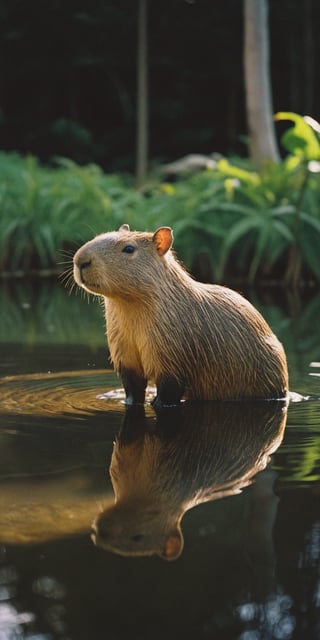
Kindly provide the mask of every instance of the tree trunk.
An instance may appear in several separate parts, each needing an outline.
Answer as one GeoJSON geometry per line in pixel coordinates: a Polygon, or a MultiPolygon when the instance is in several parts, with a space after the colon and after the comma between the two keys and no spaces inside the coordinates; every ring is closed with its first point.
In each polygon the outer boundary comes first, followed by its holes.
{"type": "Polygon", "coordinates": [[[139,186],[144,182],[147,172],[148,164],[148,96],[147,43],[147,0],[139,0],[138,9],[137,60],[137,118],[136,141],[136,185],[139,186]]]}
{"type": "Polygon", "coordinates": [[[314,69],[314,46],[313,27],[314,23],[313,21],[314,17],[312,0],[305,0],[304,7],[304,23],[303,27],[304,31],[304,81],[303,85],[304,93],[304,112],[307,114],[313,114],[314,94],[314,89],[317,83],[315,78],[314,69]]]}
{"type": "Polygon", "coordinates": [[[276,162],[280,159],[277,145],[273,117],[269,64],[268,14],[267,0],[244,0],[244,66],[246,98],[247,121],[249,133],[249,149],[251,158],[256,165],[260,166],[270,159],[276,162]]]}

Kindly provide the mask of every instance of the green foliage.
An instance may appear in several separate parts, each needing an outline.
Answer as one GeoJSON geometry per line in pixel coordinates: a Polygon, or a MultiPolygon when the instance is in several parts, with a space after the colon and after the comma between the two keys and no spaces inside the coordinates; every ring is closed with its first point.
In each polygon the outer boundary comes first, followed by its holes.
{"type": "Polygon", "coordinates": [[[252,282],[259,277],[294,278],[304,273],[320,281],[320,209],[320,144],[318,139],[320,126],[313,119],[289,113],[278,113],[276,121],[291,120],[294,125],[282,135],[282,142],[289,154],[278,164],[268,163],[258,173],[247,160],[221,158],[213,169],[180,177],[173,183],[161,182],[156,174],[143,190],[135,191],[131,177],[105,174],[97,165],[80,166],[67,159],[57,159],[54,167],[44,167],[31,157],[0,153],[0,246],[1,252],[0,269],[10,271],[25,271],[56,268],[64,259],[64,252],[71,254],[77,246],[97,233],[117,228],[126,221],[133,229],[154,229],[162,225],[172,226],[175,234],[175,247],[179,255],[189,268],[193,268],[208,279],[220,280],[237,275],[252,282]]]}
{"type": "Polygon", "coordinates": [[[282,144],[290,153],[305,160],[316,160],[320,159],[320,145],[317,135],[320,129],[319,123],[309,117],[303,117],[297,114],[290,112],[280,112],[275,115],[275,121],[288,120],[294,122],[293,127],[289,128],[282,136],[282,144]]]}
{"type": "MultiPolygon", "coordinates": [[[[278,113],[276,120],[292,119],[294,127],[283,134],[282,141],[289,154],[279,163],[269,163],[258,173],[245,161],[221,159],[211,176],[212,184],[220,184],[220,188],[216,190],[213,200],[207,198],[204,207],[199,206],[195,217],[187,219],[182,223],[184,234],[189,238],[188,230],[197,234],[194,244],[194,251],[198,250],[199,243],[203,252],[211,250],[213,276],[218,279],[225,278],[227,274],[247,276],[252,283],[258,275],[266,277],[272,272],[296,285],[296,276],[302,276],[294,269],[300,265],[316,279],[320,281],[320,262],[318,249],[320,244],[320,175],[320,147],[318,136],[320,125],[310,118],[288,113],[278,113]],[[202,245],[204,236],[206,248],[202,245]]],[[[187,245],[189,261],[191,243],[188,239],[187,245]]],[[[202,179],[210,179],[206,173],[202,179]]]]}
{"type": "Polygon", "coordinates": [[[1,269],[13,271],[40,268],[45,269],[55,267],[62,259],[63,251],[75,247],[96,233],[121,223],[124,209],[130,214],[130,208],[138,197],[132,189],[128,189],[124,180],[114,176],[107,176],[96,166],[81,167],[66,159],[58,159],[56,168],[52,169],[39,165],[35,158],[1,153],[0,158],[0,202],[1,210],[0,229],[1,269]]]}

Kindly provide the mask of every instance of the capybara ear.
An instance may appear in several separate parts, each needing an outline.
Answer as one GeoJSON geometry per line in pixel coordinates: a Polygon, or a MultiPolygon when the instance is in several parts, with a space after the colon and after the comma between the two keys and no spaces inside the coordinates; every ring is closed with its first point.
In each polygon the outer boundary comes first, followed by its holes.
{"type": "Polygon", "coordinates": [[[177,528],[168,535],[165,541],[164,546],[162,550],[159,554],[163,559],[169,560],[173,560],[177,559],[180,555],[182,551],[184,544],[182,533],[180,528],[177,528]]]}
{"type": "Polygon", "coordinates": [[[130,231],[130,228],[128,224],[125,224],[121,225],[118,231],[122,232],[121,231],[125,232],[130,231]]]}
{"type": "Polygon", "coordinates": [[[162,256],[170,249],[173,243],[173,233],[171,227],[159,227],[155,232],[153,236],[153,241],[155,244],[158,254],[162,256]]]}

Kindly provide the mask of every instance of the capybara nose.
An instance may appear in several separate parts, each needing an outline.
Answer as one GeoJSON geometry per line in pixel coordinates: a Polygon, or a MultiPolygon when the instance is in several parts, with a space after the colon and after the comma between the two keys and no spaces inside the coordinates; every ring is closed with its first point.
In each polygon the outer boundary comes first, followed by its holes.
{"type": "Polygon", "coordinates": [[[85,270],[90,267],[91,263],[91,260],[85,260],[87,261],[83,261],[78,264],[78,268],[80,273],[80,278],[81,282],[85,284],[85,279],[86,281],[85,274],[85,270]]]}
{"type": "Polygon", "coordinates": [[[75,265],[79,270],[81,272],[91,266],[92,261],[87,252],[82,251],[80,250],[75,254],[74,259],[74,263],[75,265]]]}
{"type": "Polygon", "coordinates": [[[74,262],[75,264],[80,270],[89,267],[92,261],[90,255],[90,253],[82,248],[78,250],[74,256],[74,262]]]}
{"type": "Polygon", "coordinates": [[[92,261],[90,260],[83,260],[85,261],[80,261],[78,262],[78,266],[80,270],[81,271],[89,267],[90,267],[92,261]]]}
{"type": "Polygon", "coordinates": [[[85,279],[85,273],[84,275],[85,270],[91,266],[92,261],[90,257],[87,252],[80,250],[75,254],[73,261],[74,261],[74,274],[75,280],[79,283],[84,283],[85,279]]]}

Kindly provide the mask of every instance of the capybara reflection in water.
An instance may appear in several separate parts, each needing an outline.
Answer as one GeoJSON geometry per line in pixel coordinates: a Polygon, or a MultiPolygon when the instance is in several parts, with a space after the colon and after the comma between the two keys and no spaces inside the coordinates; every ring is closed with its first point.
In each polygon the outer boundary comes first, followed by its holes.
{"type": "Polygon", "coordinates": [[[116,231],[99,235],[82,246],[74,255],[74,277],[78,285],[104,298],[107,328],[107,337],[112,361],[123,382],[127,404],[143,403],[148,379],[156,383],[157,394],[153,404],[157,408],[178,403],[183,396],[189,399],[204,400],[256,398],[284,398],[288,391],[288,377],[286,359],[283,347],[259,312],[242,296],[229,288],[197,282],[183,268],[172,251],[173,236],[171,228],[161,227],[155,233],[131,231],[126,223],[116,231]]]}
{"type": "Polygon", "coordinates": [[[187,511],[200,504],[239,493],[243,487],[248,485],[255,474],[264,469],[273,453],[281,443],[286,419],[286,404],[278,402],[245,401],[242,403],[224,402],[185,403],[171,411],[158,413],[156,423],[153,418],[144,418],[144,407],[132,407],[127,410],[123,428],[114,445],[110,467],[110,472],[116,503],[105,508],[97,517],[93,525],[93,540],[98,546],[121,555],[135,556],[156,554],[167,560],[173,560],[179,557],[183,549],[182,518],[187,511]]]}

